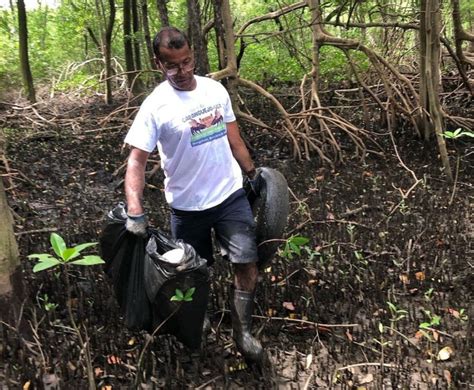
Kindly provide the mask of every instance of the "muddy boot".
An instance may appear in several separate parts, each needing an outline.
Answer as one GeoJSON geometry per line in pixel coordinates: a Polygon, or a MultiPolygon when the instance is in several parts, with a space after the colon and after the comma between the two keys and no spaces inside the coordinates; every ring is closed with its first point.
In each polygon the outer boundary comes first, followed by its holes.
{"type": "Polygon", "coordinates": [[[255,294],[253,291],[252,293],[236,289],[232,287],[231,311],[233,332],[233,337],[236,344],[237,348],[248,362],[261,363],[263,356],[263,349],[259,340],[258,340],[250,334],[252,321],[251,317],[254,307],[254,298],[255,294]]]}

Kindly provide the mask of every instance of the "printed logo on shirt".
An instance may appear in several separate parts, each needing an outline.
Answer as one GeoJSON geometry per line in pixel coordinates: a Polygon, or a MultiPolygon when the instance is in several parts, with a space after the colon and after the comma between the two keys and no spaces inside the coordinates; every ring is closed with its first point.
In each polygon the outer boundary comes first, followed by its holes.
{"type": "Polygon", "coordinates": [[[218,108],[215,108],[214,112],[199,117],[197,116],[188,121],[191,132],[191,146],[194,147],[214,140],[222,137],[226,135],[226,126],[222,115],[218,108]]]}

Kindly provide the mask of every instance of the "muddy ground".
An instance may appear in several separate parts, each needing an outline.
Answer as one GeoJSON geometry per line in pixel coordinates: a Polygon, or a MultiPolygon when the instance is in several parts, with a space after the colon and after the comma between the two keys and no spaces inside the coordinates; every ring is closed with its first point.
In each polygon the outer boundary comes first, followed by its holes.
{"type": "MultiPolygon", "coordinates": [[[[73,314],[90,340],[89,347],[96,385],[102,389],[133,389],[137,376],[141,389],[171,388],[380,389],[422,389],[473,388],[472,300],[473,270],[472,181],[474,149],[465,138],[448,141],[453,168],[457,166],[456,185],[446,183],[435,144],[418,141],[409,130],[399,129],[395,136],[400,157],[413,174],[403,167],[387,134],[381,129],[375,137],[383,150],[356,158],[349,144],[345,145],[345,160],[330,168],[317,161],[293,161],[286,142],[264,132],[243,127],[257,165],[277,168],[286,176],[291,192],[291,208],[286,237],[301,236],[310,239],[299,255],[281,253],[260,277],[254,325],[269,356],[264,368],[247,367],[232,344],[227,298],[231,275],[228,265],[219,262],[215,265],[209,311],[213,331],[206,337],[200,358],[190,362],[189,352],[170,336],[160,335],[153,340],[145,333],[125,329],[111,287],[100,266],[71,268],[73,314]],[[143,365],[137,365],[143,351],[143,365]]],[[[109,108],[96,99],[39,103],[36,113],[3,103],[1,121],[8,143],[1,171],[15,221],[15,230],[20,248],[27,298],[22,314],[30,333],[23,338],[10,326],[0,325],[2,340],[0,382],[3,388],[88,389],[86,360],[68,316],[64,273],[52,270],[34,274],[29,254],[49,251],[49,235],[55,230],[71,245],[98,240],[106,212],[124,197],[122,185],[126,152],[120,149],[129,121],[123,110],[110,118],[109,114],[121,104],[109,108]]],[[[167,231],[169,218],[162,191],[162,175],[151,162],[145,200],[153,224],[167,231]]]]}

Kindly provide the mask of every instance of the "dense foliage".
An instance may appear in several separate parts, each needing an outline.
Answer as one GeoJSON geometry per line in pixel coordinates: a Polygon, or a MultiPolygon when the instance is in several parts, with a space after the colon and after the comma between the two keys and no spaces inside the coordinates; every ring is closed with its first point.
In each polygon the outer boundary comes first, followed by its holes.
{"type": "MultiPolygon", "coordinates": [[[[29,49],[32,71],[35,82],[46,82],[58,90],[84,84],[97,85],[97,78],[103,68],[102,52],[91,36],[100,41],[108,5],[103,1],[96,2],[79,0],[61,2],[58,7],[49,7],[38,0],[38,6],[28,10],[29,49]]],[[[240,73],[243,77],[269,85],[274,81],[298,81],[311,70],[311,33],[308,27],[311,21],[308,6],[281,16],[249,25],[236,40],[237,53],[245,44],[245,50],[240,63],[240,73]]],[[[356,38],[362,43],[374,48],[397,64],[412,64],[416,59],[416,34],[412,29],[349,28],[346,22],[361,23],[391,22],[410,23],[417,20],[416,5],[404,1],[382,5],[377,2],[365,2],[356,7],[336,1],[329,1],[321,6],[324,18],[328,23],[325,28],[336,35],[345,38],[356,38]],[[341,5],[340,12],[336,12],[341,5]]],[[[0,12],[0,85],[4,88],[18,85],[21,80],[18,57],[18,34],[16,9],[2,8],[0,12]]],[[[320,79],[329,83],[348,79],[351,73],[344,53],[338,49],[323,46],[321,50],[320,79]]],[[[250,1],[234,0],[231,4],[236,33],[248,20],[266,14],[286,5],[274,1],[250,1]]],[[[112,53],[114,70],[117,75],[123,71],[124,63],[122,2],[118,1],[116,5],[117,13],[112,39],[112,53]]],[[[170,23],[183,29],[187,28],[186,13],[186,1],[167,2],[170,23]]],[[[211,71],[217,70],[217,54],[215,32],[211,29],[207,37],[211,71]]],[[[148,3],[148,17],[152,36],[160,27],[159,17],[155,2],[148,3]]],[[[149,66],[142,31],[137,34],[141,45],[142,67],[149,66]]],[[[450,8],[446,5],[444,12],[445,36],[449,38],[452,30],[449,17],[450,8]]],[[[203,25],[213,17],[212,6],[207,3],[202,5],[203,25]]],[[[474,6],[468,1],[462,4],[463,20],[468,21],[474,6]]],[[[362,71],[368,68],[367,60],[362,56],[355,56],[362,71]]]]}

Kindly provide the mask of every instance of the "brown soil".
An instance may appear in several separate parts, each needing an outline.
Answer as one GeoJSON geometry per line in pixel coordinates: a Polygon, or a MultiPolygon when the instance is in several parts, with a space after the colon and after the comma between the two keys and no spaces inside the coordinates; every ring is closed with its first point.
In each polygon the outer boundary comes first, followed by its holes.
{"type": "MultiPolygon", "coordinates": [[[[369,153],[362,159],[351,156],[350,144],[346,147],[345,160],[332,169],[314,161],[297,162],[290,158],[287,144],[271,135],[244,130],[258,166],[276,167],[286,176],[292,195],[287,237],[298,235],[311,239],[300,255],[279,256],[262,275],[258,291],[258,308],[254,322],[269,358],[263,368],[246,367],[232,344],[227,298],[231,275],[227,265],[219,261],[214,268],[210,312],[212,331],[205,341],[200,358],[191,359],[188,351],[170,336],[159,335],[144,352],[144,364],[138,369],[138,359],[148,338],[147,333],[125,330],[109,282],[99,266],[74,268],[70,272],[73,285],[71,302],[77,322],[90,338],[90,350],[97,386],[104,389],[132,388],[137,375],[142,388],[277,388],[281,389],[332,388],[404,389],[467,388],[473,384],[472,327],[474,314],[472,305],[473,263],[472,190],[473,146],[464,138],[448,142],[454,168],[458,162],[456,185],[445,182],[435,143],[423,143],[401,129],[395,136],[400,157],[420,180],[405,200],[402,195],[416,183],[412,174],[402,167],[387,134],[374,135],[383,147],[382,153],[369,153]],[[441,349],[449,347],[451,352],[446,360],[439,359],[441,349]],[[420,324],[432,321],[428,329],[420,331],[420,324]]],[[[29,109],[21,113],[4,104],[2,117],[8,143],[6,153],[11,175],[3,177],[15,219],[15,229],[21,253],[24,279],[29,298],[24,307],[23,319],[30,330],[23,338],[9,326],[0,324],[2,338],[0,383],[8,388],[50,388],[58,381],[62,389],[88,388],[85,359],[68,318],[64,274],[54,270],[34,274],[27,254],[49,252],[49,233],[57,230],[70,245],[98,240],[105,213],[123,198],[122,183],[126,153],[120,150],[129,121],[121,114],[100,123],[113,109],[93,99],[86,103],[47,102],[37,106],[42,119],[29,109]]],[[[144,198],[153,224],[167,231],[169,218],[162,191],[162,175],[159,170],[150,177],[144,198]]]]}

